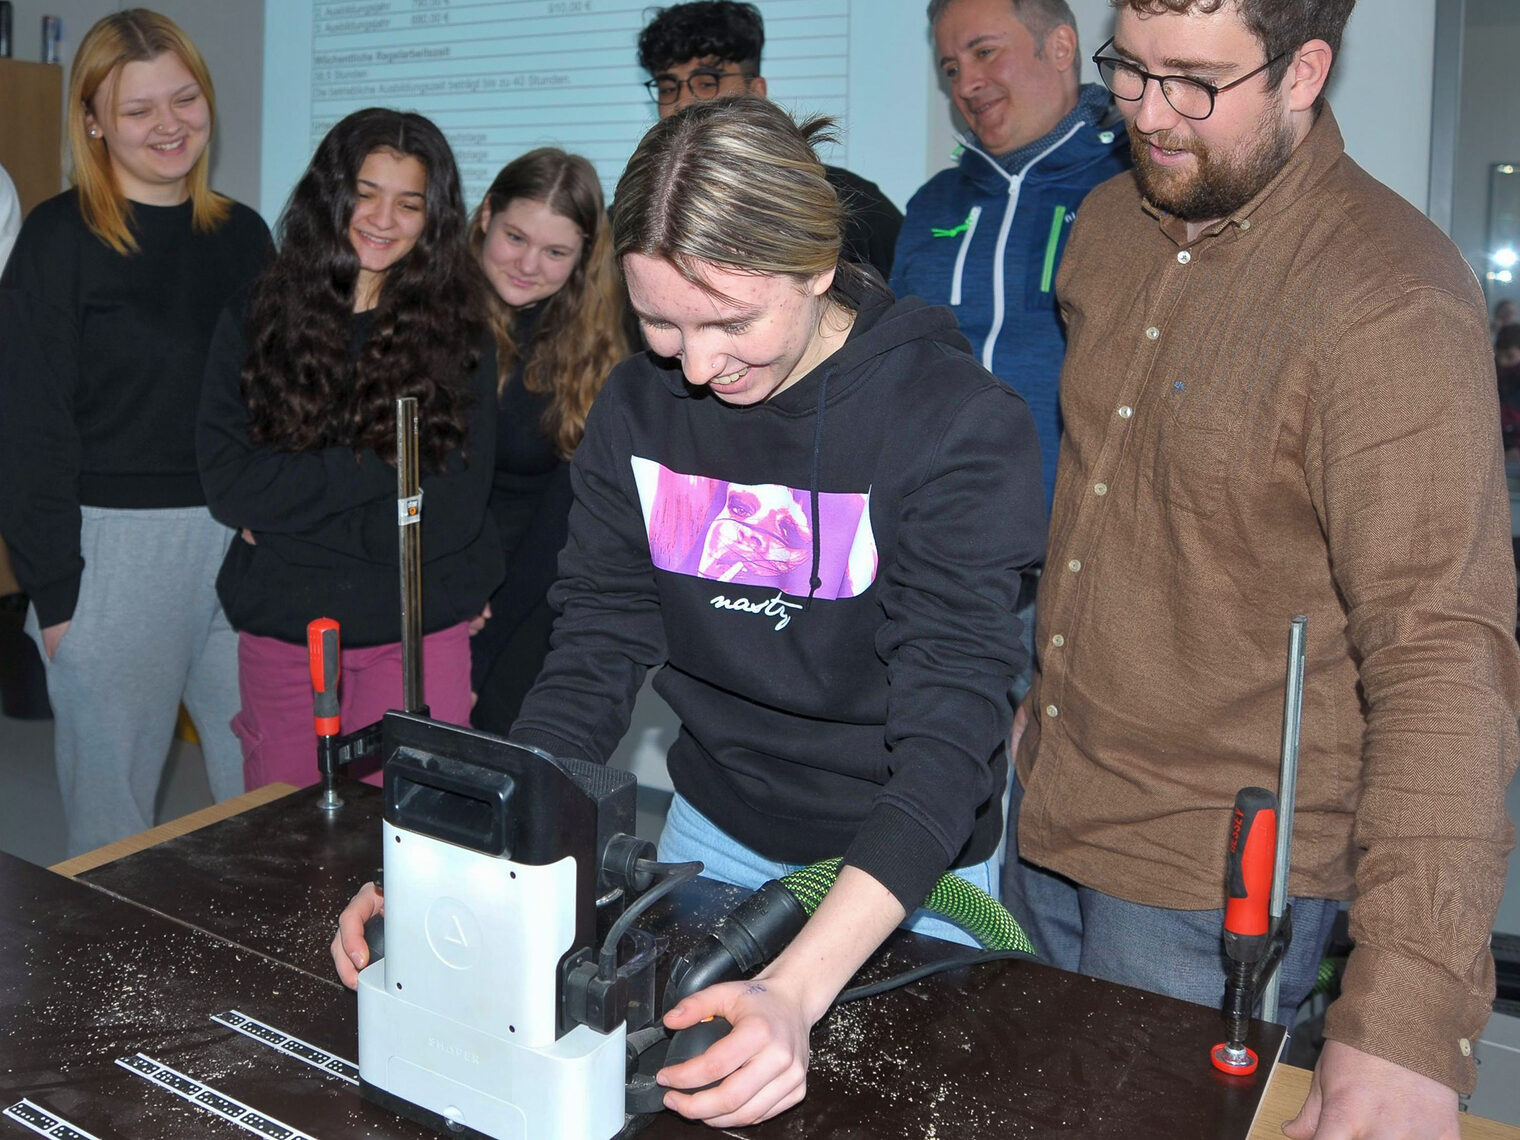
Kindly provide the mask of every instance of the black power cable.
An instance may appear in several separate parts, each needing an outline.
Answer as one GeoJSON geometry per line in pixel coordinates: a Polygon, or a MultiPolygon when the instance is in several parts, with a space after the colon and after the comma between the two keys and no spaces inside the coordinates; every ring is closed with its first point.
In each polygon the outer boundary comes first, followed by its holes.
{"type": "Polygon", "coordinates": [[[843,990],[835,1000],[836,1005],[878,995],[933,975],[951,970],[1004,960],[1018,960],[1038,962],[1038,957],[1016,950],[982,951],[966,958],[949,959],[925,964],[910,970],[872,983],[864,984],[843,990]]]}

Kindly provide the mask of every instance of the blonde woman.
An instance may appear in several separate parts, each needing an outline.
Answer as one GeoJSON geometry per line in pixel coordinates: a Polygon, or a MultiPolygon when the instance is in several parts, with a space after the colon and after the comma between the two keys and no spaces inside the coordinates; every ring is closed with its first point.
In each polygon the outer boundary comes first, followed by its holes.
{"type": "Polygon", "coordinates": [[[236,640],[218,605],[213,584],[232,532],[210,519],[197,471],[193,432],[207,348],[218,314],[231,295],[252,280],[272,250],[268,230],[255,213],[208,188],[208,163],[216,110],[210,75],[196,46],[167,18],[140,8],[105,16],[82,39],[73,65],[67,108],[74,188],[37,206],[25,221],[0,286],[0,485],[0,526],[31,604],[27,628],[43,651],[55,721],[55,754],[72,855],[152,826],[155,795],[182,700],[199,730],[212,791],[217,800],[242,792],[242,757],[228,724],[238,707],[236,640]]]}
{"type": "Polygon", "coordinates": [[[478,698],[471,716],[477,727],[506,732],[547,655],[553,615],[546,598],[566,536],[571,496],[568,461],[581,439],[590,405],[615,364],[628,354],[624,307],[599,180],[588,160],[555,148],[539,148],[519,157],[500,170],[472,220],[471,245],[491,286],[489,306],[497,348],[498,376],[497,446],[490,507],[506,558],[507,576],[490,601],[489,617],[472,640],[472,679],[478,698]]]}
{"type": "MultiPolygon", "coordinates": [[[[956,929],[916,911],[946,869],[995,892],[1013,679],[1024,661],[1014,608],[1020,572],[1043,551],[1044,515],[1036,432],[1024,401],[974,362],[949,310],[899,300],[839,258],[843,213],[812,146],[825,122],[798,124],[768,101],[745,98],[699,103],[655,125],[640,144],[617,187],[613,240],[649,350],[617,367],[594,406],[573,465],[575,505],[553,600],[560,610],[552,651],[511,732],[512,740],[578,759],[603,762],[627,727],[633,699],[649,667],[661,666],[654,685],[683,723],[667,762],[676,794],[658,844],[662,861],[703,860],[706,875],[751,888],[814,860],[843,856],[839,879],[792,945],[751,981],[712,986],[683,1000],[664,1019],[672,1030],[722,1016],[733,1029],[697,1058],[661,1071],[666,1107],[719,1128],[745,1125],[780,1113],[804,1096],[809,1032],[861,964],[899,923],[946,938],[956,929]]],[[[384,904],[371,884],[345,910],[333,948],[340,976],[351,985],[367,957],[361,923],[384,904]]]]}

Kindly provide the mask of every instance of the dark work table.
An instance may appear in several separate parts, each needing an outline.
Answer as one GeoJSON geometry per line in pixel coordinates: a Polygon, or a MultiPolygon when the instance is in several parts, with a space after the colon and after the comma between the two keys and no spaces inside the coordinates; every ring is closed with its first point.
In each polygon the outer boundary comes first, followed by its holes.
{"type": "MultiPolygon", "coordinates": [[[[379,791],[345,784],[346,807],[332,821],[316,810],[316,790],[263,789],[56,867],[79,883],[0,854],[0,1109],[26,1098],[101,1139],[255,1136],[115,1063],[141,1053],[320,1140],[401,1140],[432,1135],[362,1100],[353,1085],[210,1019],[233,1009],[337,1058],[356,1059],[355,999],[332,975],[327,948],[339,909],[379,863],[379,791]]],[[[1275,1139],[1308,1090],[1308,1072],[1279,1064],[1262,1099],[1263,1077],[1233,1080],[1214,1074],[1205,1054],[1222,1030],[1214,1011],[1021,961],[966,967],[833,1011],[814,1028],[808,1098],[799,1107],[758,1127],[719,1133],[663,1113],[638,1134],[653,1140],[723,1135],[761,1140],[1085,1136],[1170,1137],[1275,1139]]],[[[644,925],[679,952],[744,896],[741,890],[699,879],[650,912],[644,925]]],[[[875,980],[929,960],[965,956],[966,948],[898,932],[863,970],[860,980],[875,980]]],[[[1463,1116],[1464,1140],[1520,1140],[1517,1128],[1463,1116]]],[[[1264,1057],[1275,1054],[1281,1031],[1256,1024],[1250,1044],[1264,1057]]],[[[13,1119],[0,1118],[0,1137],[35,1135],[13,1119]]]]}
{"type": "MultiPolygon", "coordinates": [[[[27,1099],[101,1140],[156,1140],[169,1137],[226,1138],[252,1135],[115,1062],[141,1054],[260,1112],[264,1117],[325,1140],[366,1137],[420,1138],[431,1134],[361,1100],[355,1086],[211,1020],[232,1008],[273,1025],[321,1050],[353,1059],[356,1003],[347,991],[310,974],[6,854],[0,857],[0,1108],[27,1099]]],[[[14,1119],[0,1119],[0,1137],[28,1135],[14,1119]]]]}
{"type": "MultiPolygon", "coordinates": [[[[0,997],[0,1082],[9,1105],[21,1094],[82,1112],[79,1124],[140,1117],[151,1086],[113,1064],[116,1055],[155,1048],[228,1077],[234,1096],[256,1107],[288,1104],[298,1126],[322,1138],[352,1135],[411,1137],[420,1131],[360,1101],[357,1090],[208,1021],[213,1012],[234,1008],[338,1056],[355,1059],[355,998],[335,981],[327,949],[339,909],[379,865],[380,792],[366,785],[344,784],[345,806],[332,818],[317,810],[317,789],[305,789],[87,871],[73,884],[30,868],[9,879],[5,914],[68,911],[71,938],[8,918],[0,954],[0,992],[13,997],[19,984],[54,1015],[39,1019],[37,1005],[0,997]],[[126,983],[138,997],[126,1031],[99,1034],[96,1022],[121,1026],[116,1010],[126,983]],[[57,1081],[62,1052],[86,1051],[57,1081]],[[98,964],[118,961],[130,967],[119,974],[98,964]]],[[[800,1107],[762,1125],[732,1133],[758,1140],[1079,1136],[1245,1138],[1267,1077],[1225,1078],[1210,1067],[1207,1051],[1223,1034],[1215,1011],[1022,961],[1008,961],[956,969],[887,994],[837,1008],[814,1028],[808,1097],[800,1107]]],[[[679,953],[743,897],[742,890],[698,879],[655,908],[644,922],[666,948],[679,953]]],[[[967,955],[965,948],[898,931],[862,972],[861,981],[888,976],[927,961],[967,955]]],[[[713,1136],[715,1132],[665,1113],[638,1133],[649,1138],[713,1136]]],[[[1264,1058],[1276,1056],[1282,1030],[1255,1022],[1249,1044],[1264,1058]]],[[[146,1133],[121,1125],[123,1137],[146,1133]]]]}

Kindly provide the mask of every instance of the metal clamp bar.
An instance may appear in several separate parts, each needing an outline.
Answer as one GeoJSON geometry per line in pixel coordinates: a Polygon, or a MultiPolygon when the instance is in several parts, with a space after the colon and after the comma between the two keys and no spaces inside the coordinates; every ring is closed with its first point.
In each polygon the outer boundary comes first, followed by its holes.
{"type": "MultiPolygon", "coordinates": [[[[1291,863],[1291,846],[1299,755],[1305,661],[1306,615],[1294,616],[1291,623],[1287,665],[1278,797],[1278,822],[1277,845],[1269,913],[1275,928],[1286,907],[1288,877],[1291,863]]],[[[1268,1021],[1277,1020],[1282,972],[1280,968],[1272,971],[1263,989],[1262,1018],[1268,1021]]]]}
{"type": "Polygon", "coordinates": [[[401,639],[403,671],[403,709],[415,713],[424,711],[422,660],[421,530],[422,497],[420,492],[417,400],[413,397],[400,397],[396,402],[397,444],[396,454],[399,544],[400,552],[401,639]]]}

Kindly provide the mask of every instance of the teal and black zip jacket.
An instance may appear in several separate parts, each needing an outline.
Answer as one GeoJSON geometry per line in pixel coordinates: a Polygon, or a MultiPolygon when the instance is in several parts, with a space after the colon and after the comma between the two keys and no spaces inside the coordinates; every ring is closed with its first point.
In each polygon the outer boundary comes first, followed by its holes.
{"type": "Polygon", "coordinates": [[[1130,168],[1129,149],[1121,117],[1111,112],[1108,94],[1099,84],[1084,85],[1078,106],[1051,134],[1011,155],[996,157],[981,150],[973,138],[966,139],[958,164],[935,175],[910,200],[896,250],[890,286],[899,297],[914,295],[951,308],[982,365],[1025,397],[1038,429],[1047,510],[1053,491],[1059,436],[1058,384],[1065,346],[1054,294],[1055,274],[1080,202],[1095,185],[1130,168]]]}

